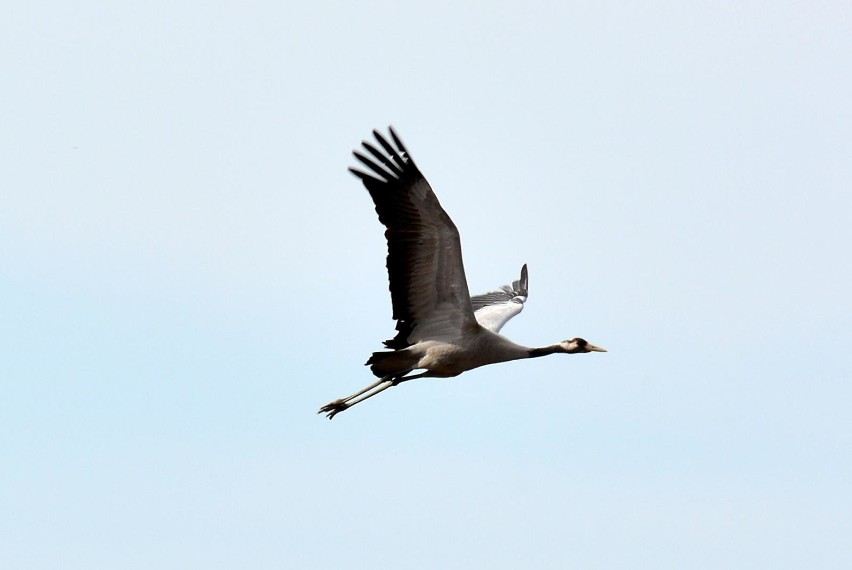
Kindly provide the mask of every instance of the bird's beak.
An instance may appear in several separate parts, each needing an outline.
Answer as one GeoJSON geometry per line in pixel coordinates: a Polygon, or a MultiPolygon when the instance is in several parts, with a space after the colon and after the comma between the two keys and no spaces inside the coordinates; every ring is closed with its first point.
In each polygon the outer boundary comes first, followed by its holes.
{"type": "Polygon", "coordinates": [[[587,343],[586,348],[588,351],[601,352],[608,352],[605,348],[593,345],[591,343],[587,343]]]}

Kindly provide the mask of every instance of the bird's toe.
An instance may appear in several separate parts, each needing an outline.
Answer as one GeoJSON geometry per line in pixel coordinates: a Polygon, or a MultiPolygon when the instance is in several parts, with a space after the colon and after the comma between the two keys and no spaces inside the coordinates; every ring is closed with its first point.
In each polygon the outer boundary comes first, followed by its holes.
{"type": "Polygon", "coordinates": [[[338,413],[350,407],[342,400],[336,400],[332,402],[321,407],[318,413],[323,413],[327,414],[327,418],[331,419],[338,413]]]}

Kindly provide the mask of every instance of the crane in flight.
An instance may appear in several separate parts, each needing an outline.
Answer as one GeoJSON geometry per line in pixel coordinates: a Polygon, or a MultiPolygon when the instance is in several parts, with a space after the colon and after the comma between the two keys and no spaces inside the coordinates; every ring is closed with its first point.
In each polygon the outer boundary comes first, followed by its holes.
{"type": "Polygon", "coordinates": [[[526,265],[522,266],[520,279],[498,291],[471,297],[465,277],[459,233],[394,129],[390,126],[389,133],[393,144],[378,131],[372,131],[378,145],[362,141],[363,151],[356,150],[352,154],[369,172],[350,167],[350,172],[360,179],[370,194],[380,221],[386,228],[385,235],[388,246],[387,266],[392,304],[397,334],[383,343],[388,350],[374,352],[366,363],[378,380],[350,396],[332,401],[318,410],[331,419],[337,414],[402,382],[425,377],[453,377],[472,369],[486,365],[559,353],[570,354],[607,351],[578,337],[542,347],[531,348],[514,343],[498,333],[503,325],[522,310],[528,294],[528,274],[526,265]]]}

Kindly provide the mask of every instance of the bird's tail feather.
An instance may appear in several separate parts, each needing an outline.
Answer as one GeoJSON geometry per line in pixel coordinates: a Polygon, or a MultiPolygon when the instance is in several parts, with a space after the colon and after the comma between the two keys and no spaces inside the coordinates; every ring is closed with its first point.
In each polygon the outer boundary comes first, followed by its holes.
{"type": "Polygon", "coordinates": [[[388,376],[399,377],[411,371],[416,365],[419,360],[418,356],[408,353],[404,350],[399,350],[395,351],[384,351],[374,352],[365,364],[370,366],[372,373],[379,378],[388,376]]]}

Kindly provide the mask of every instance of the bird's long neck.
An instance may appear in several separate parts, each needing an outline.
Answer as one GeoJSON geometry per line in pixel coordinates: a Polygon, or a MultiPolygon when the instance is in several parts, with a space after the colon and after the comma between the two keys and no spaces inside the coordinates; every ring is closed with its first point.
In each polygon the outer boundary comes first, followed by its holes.
{"type": "Polygon", "coordinates": [[[483,360],[481,365],[544,356],[560,352],[566,352],[563,346],[556,344],[543,347],[533,348],[515,343],[503,336],[481,328],[478,338],[478,345],[474,350],[483,360]]]}
{"type": "Polygon", "coordinates": [[[565,352],[564,348],[559,344],[555,344],[549,346],[537,348],[530,348],[528,351],[528,356],[532,358],[544,356],[552,354],[559,352],[565,352]]]}

